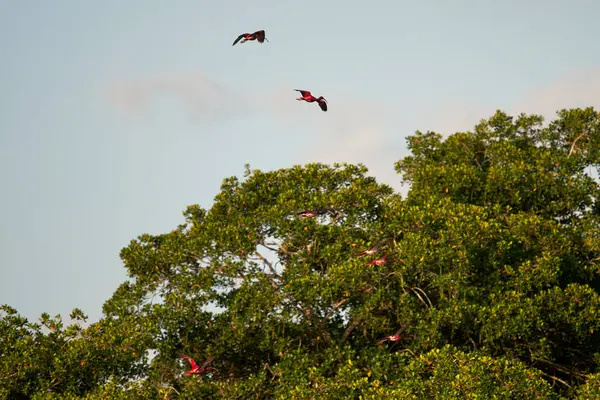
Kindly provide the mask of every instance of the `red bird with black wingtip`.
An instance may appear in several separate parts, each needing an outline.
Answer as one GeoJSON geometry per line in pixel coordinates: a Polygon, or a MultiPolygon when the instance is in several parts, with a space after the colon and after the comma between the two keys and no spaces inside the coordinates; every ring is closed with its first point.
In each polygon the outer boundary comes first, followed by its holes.
{"type": "Polygon", "coordinates": [[[213,357],[208,358],[200,367],[196,364],[195,360],[188,356],[184,356],[181,358],[189,361],[191,369],[187,373],[187,375],[200,374],[202,374],[207,371],[212,370],[213,370],[213,368],[207,365],[215,358],[213,357]]]}
{"type": "Polygon", "coordinates": [[[318,102],[318,104],[322,110],[322,111],[326,112],[328,108],[326,99],[322,96],[321,96],[317,98],[316,97],[312,95],[310,91],[295,89],[293,90],[300,92],[302,96],[302,97],[295,99],[299,101],[303,100],[310,103],[314,102],[318,102]]]}
{"type": "Polygon", "coordinates": [[[241,39],[241,43],[245,43],[247,41],[252,41],[256,40],[260,43],[264,43],[265,39],[268,43],[268,39],[266,39],[264,30],[260,30],[253,33],[244,33],[238,36],[235,41],[234,41],[232,46],[235,46],[241,39]]]}
{"type": "Polygon", "coordinates": [[[384,256],[384,257],[367,262],[367,265],[382,265],[386,264],[387,260],[387,256],[388,255],[384,256]]]}
{"type": "Polygon", "coordinates": [[[366,250],[356,253],[360,256],[372,255],[377,253],[381,247],[381,246],[385,244],[390,239],[383,239],[374,246],[366,250]]]}

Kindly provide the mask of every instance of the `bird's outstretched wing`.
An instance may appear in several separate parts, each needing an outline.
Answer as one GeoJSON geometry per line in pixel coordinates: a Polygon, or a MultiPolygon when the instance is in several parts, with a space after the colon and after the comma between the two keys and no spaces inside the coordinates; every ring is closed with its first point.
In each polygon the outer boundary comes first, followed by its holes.
{"type": "Polygon", "coordinates": [[[205,368],[213,361],[214,357],[215,356],[212,356],[210,357],[202,364],[201,369],[204,369],[205,368]]]}
{"type": "Polygon", "coordinates": [[[296,213],[295,215],[301,218],[309,218],[314,217],[318,215],[317,213],[311,210],[307,210],[296,213]]]}
{"type": "Polygon", "coordinates": [[[373,246],[364,251],[360,252],[359,254],[377,253],[381,247],[382,246],[388,241],[390,240],[388,239],[385,239],[381,240],[373,246]]]}
{"type": "Polygon", "coordinates": [[[311,96],[311,92],[310,91],[295,89],[293,90],[300,92],[303,97],[311,96]]]}
{"type": "Polygon", "coordinates": [[[192,357],[187,356],[183,356],[182,358],[188,360],[189,364],[190,362],[191,369],[196,369],[197,367],[196,361],[191,358],[192,357]]]}
{"type": "Polygon", "coordinates": [[[319,100],[318,103],[320,107],[322,110],[322,111],[326,112],[328,108],[327,105],[326,101],[323,99],[324,100],[319,100]]]}
{"type": "Polygon", "coordinates": [[[266,38],[265,36],[265,32],[264,30],[260,30],[253,33],[255,34],[252,35],[256,36],[257,39],[259,43],[263,43],[264,42],[266,38]]]}
{"type": "Polygon", "coordinates": [[[246,33],[239,35],[233,43],[232,46],[234,46],[236,44],[243,38],[248,34],[246,33]]]}
{"type": "Polygon", "coordinates": [[[387,255],[377,259],[372,260],[368,262],[367,261],[367,265],[379,265],[387,263],[387,255]]]}

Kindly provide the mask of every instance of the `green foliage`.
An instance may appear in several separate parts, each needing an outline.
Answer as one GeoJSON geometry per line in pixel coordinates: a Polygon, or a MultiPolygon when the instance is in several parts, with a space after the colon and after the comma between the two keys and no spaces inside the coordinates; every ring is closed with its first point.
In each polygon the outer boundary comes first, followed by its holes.
{"type": "MultiPolygon", "coordinates": [[[[123,382],[138,375],[143,371],[146,358],[144,354],[151,338],[145,331],[148,330],[145,321],[139,320],[137,324],[134,318],[124,319],[117,323],[108,319],[104,319],[86,328],[73,324],[65,328],[60,317],[51,318],[45,313],[40,319],[41,324],[28,323],[25,319],[17,315],[15,310],[7,306],[2,306],[3,315],[0,321],[0,331],[2,339],[0,346],[1,359],[0,364],[0,396],[11,399],[23,398],[44,393],[70,393],[74,395],[84,394],[113,377],[117,377],[118,381],[123,382]]],[[[71,315],[83,320],[87,319],[80,310],[75,309],[71,315]]]]}
{"type": "Polygon", "coordinates": [[[585,383],[576,388],[576,399],[581,400],[591,400],[600,398],[600,373],[596,373],[588,376],[585,383]]]}
{"type": "MultiPolygon", "coordinates": [[[[77,323],[64,328],[61,319],[43,315],[39,324],[31,324],[6,305],[0,318],[0,396],[13,399],[184,398],[378,399],[383,398],[510,398],[537,399],[598,397],[600,356],[600,188],[585,172],[600,165],[600,115],[592,109],[564,110],[546,127],[540,117],[522,115],[515,119],[499,112],[470,132],[457,133],[445,139],[432,131],[407,138],[412,155],[397,162],[396,169],[412,187],[405,200],[367,174],[365,166],[311,164],[268,172],[247,168],[243,178],[227,178],[209,210],[193,205],[184,212],[185,222],[168,234],[140,236],[120,252],[129,277],[104,305],[104,318],[84,328],[77,323]],[[200,376],[185,375],[188,365],[181,356],[189,355],[201,364],[211,356],[213,369],[200,376]],[[323,213],[315,218],[300,218],[300,211],[321,209],[323,213]],[[379,254],[362,257],[358,251],[379,245],[379,254]],[[367,264],[383,255],[387,257],[384,264],[367,264]],[[399,333],[398,341],[385,341],[385,337],[399,333]]],[[[86,316],[76,308],[70,318],[85,322],[86,316]]]]}
{"type": "Polygon", "coordinates": [[[590,165],[598,166],[600,155],[600,122],[597,112],[590,108],[560,111],[559,119],[542,128],[542,117],[522,115],[515,119],[501,112],[475,126],[474,132],[457,133],[442,141],[441,135],[432,132],[424,133],[419,132],[408,139],[408,145],[413,154],[396,163],[396,170],[403,175],[404,180],[413,184],[408,199],[412,202],[426,201],[435,197],[447,197],[457,202],[486,206],[493,204],[508,206],[513,210],[531,212],[546,218],[570,218],[597,202],[597,183],[583,172],[590,165]]]}

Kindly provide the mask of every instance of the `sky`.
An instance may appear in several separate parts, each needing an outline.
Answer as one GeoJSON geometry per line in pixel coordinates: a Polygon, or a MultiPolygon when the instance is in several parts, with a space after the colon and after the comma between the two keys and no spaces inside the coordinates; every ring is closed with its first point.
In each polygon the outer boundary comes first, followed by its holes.
{"type": "Polygon", "coordinates": [[[514,115],[522,112],[541,114],[550,119],[562,108],[600,106],[600,53],[598,49],[600,2],[579,0],[453,0],[404,1],[396,0],[259,1],[145,0],[86,2],[78,0],[0,1],[0,255],[0,304],[8,304],[33,321],[43,312],[66,316],[77,306],[96,321],[101,315],[101,306],[127,277],[118,253],[139,235],[167,233],[185,221],[182,212],[193,203],[209,209],[224,177],[243,174],[245,163],[264,171],[312,162],[361,162],[382,182],[402,190],[393,163],[407,154],[405,138],[418,130],[448,134],[469,129],[499,108],[514,115]],[[304,89],[327,98],[330,109],[324,114],[317,105],[296,101],[297,89],[304,89]],[[238,34],[264,29],[270,42],[231,45],[238,34]]]}

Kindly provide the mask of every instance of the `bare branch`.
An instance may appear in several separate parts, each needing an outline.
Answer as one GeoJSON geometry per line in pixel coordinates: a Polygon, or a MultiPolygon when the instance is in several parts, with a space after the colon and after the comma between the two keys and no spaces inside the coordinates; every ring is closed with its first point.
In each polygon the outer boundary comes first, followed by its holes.
{"type": "Polygon", "coordinates": [[[257,251],[256,254],[259,259],[266,265],[269,267],[271,273],[276,276],[280,276],[279,275],[275,269],[270,261],[269,261],[257,251]]]}
{"type": "MultiPolygon", "coordinates": [[[[559,371],[569,375],[578,377],[582,378],[586,378],[588,376],[587,375],[564,367],[549,360],[544,359],[533,356],[532,355],[532,360],[540,362],[545,364],[559,371]]],[[[531,349],[530,352],[531,354],[531,349]]]]}
{"type": "Polygon", "coordinates": [[[477,159],[475,150],[469,149],[464,142],[461,142],[461,144],[466,151],[472,154],[474,160],[481,171],[483,171],[483,169],[481,165],[477,159]]]}
{"type": "Polygon", "coordinates": [[[258,244],[264,247],[269,250],[276,252],[278,252],[278,249],[268,246],[272,243],[260,243],[258,244]]]}
{"type": "MultiPolygon", "coordinates": [[[[179,395],[180,395],[180,391],[179,393],[173,386],[167,386],[167,389],[171,390],[175,392],[179,395]]],[[[168,396],[169,392],[167,391],[165,394],[165,399],[168,396]]]]}
{"type": "Polygon", "coordinates": [[[18,370],[17,372],[15,372],[12,374],[0,377],[0,379],[5,379],[9,378],[18,374],[18,370]]]}
{"type": "Polygon", "coordinates": [[[295,305],[297,309],[301,311],[304,316],[306,317],[307,321],[310,320],[312,320],[314,317],[314,313],[313,313],[311,308],[306,306],[303,302],[298,300],[299,305],[297,304],[295,305]]]}
{"type": "Polygon", "coordinates": [[[341,306],[349,301],[349,298],[344,298],[333,305],[331,309],[325,316],[321,322],[320,324],[320,328],[323,328],[327,321],[328,320],[332,317],[336,310],[340,308],[341,306]]]}
{"type": "MultiPolygon", "coordinates": [[[[571,386],[563,380],[554,376],[547,374],[545,375],[549,376],[552,379],[565,385],[570,388],[571,388],[571,386]]],[[[542,372],[543,374],[543,371],[542,372]]]]}
{"type": "Polygon", "coordinates": [[[349,324],[344,333],[342,338],[342,342],[345,342],[348,338],[352,332],[356,327],[360,325],[360,320],[350,323],[349,324]]]}
{"type": "Polygon", "coordinates": [[[281,374],[273,372],[269,365],[269,363],[265,363],[264,368],[264,369],[269,371],[271,373],[272,377],[271,382],[277,377],[281,377],[281,374]]]}
{"type": "Polygon", "coordinates": [[[410,353],[413,357],[417,357],[416,356],[415,352],[408,348],[405,348],[399,351],[400,352],[406,352],[410,353]]]}
{"type": "Polygon", "coordinates": [[[419,290],[427,300],[428,304],[429,302],[429,307],[433,307],[431,301],[423,290],[417,287],[414,287],[410,288],[417,296],[426,307],[428,306],[420,295],[414,290],[419,290]]]}
{"type": "Polygon", "coordinates": [[[539,370],[542,374],[548,377],[556,382],[558,382],[568,387],[569,388],[571,388],[571,385],[570,385],[566,382],[563,380],[559,378],[549,374],[543,371],[539,370]]]}
{"type": "Polygon", "coordinates": [[[575,146],[578,140],[582,138],[585,134],[586,136],[586,132],[584,132],[575,138],[575,139],[572,144],[569,152],[568,155],[569,157],[572,154],[575,148],[575,146]]]}

